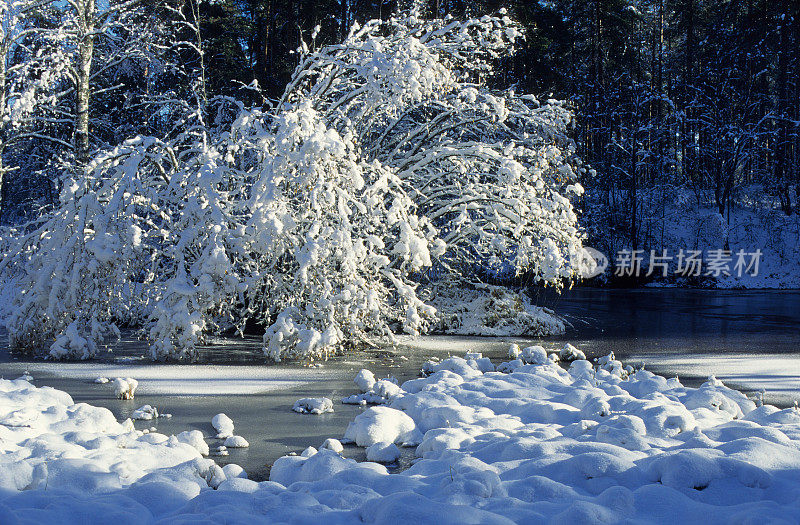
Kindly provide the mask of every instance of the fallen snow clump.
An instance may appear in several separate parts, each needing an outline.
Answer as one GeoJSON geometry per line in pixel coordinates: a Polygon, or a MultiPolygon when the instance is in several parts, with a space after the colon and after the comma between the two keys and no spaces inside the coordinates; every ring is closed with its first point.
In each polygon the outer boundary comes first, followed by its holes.
{"type": "Polygon", "coordinates": [[[116,378],[112,383],[116,397],[123,400],[129,400],[134,398],[134,393],[138,386],[138,381],[131,378],[116,378]]]}
{"type": "Polygon", "coordinates": [[[214,416],[211,421],[212,425],[217,432],[216,439],[225,439],[232,436],[234,432],[234,421],[224,413],[221,413],[214,416]]]}
{"type": "Polygon", "coordinates": [[[303,414],[309,414],[318,415],[326,413],[333,412],[333,402],[328,398],[323,397],[319,398],[305,398],[297,400],[294,404],[293,411],[303,414]]]}

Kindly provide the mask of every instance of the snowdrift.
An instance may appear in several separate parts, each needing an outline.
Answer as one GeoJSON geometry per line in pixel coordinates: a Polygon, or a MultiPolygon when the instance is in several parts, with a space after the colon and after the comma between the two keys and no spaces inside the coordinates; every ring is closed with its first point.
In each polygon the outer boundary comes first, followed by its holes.
{"type": "Polygon", "coordinates": [[[114,421],[107,410],[72,403],[66,393],[32,386],[24,380],[0,382],[1,483],[0,522],[76,523],[113,518],[120,523],[190,523],[198,520],[252,523],[598,523],[797,523],[800,518],[800,412],[759,405],[712,378],[697,389],[643,370],[631,371],[610,356],[597,365],[578,359],[565,369],[531,350],[520,354],[543,364],[507,363],[497,366],[511,373],[488,371],[476,355],[466,359],[455,357],[428,366],[429,376],[406,382],[386,406],[371,408],[356,418],[345,436],[371,448],[370,456],[380,461],[395,461],[395,443],[415,446],[416,462],[405,471],[391,474],[382,464],[342,458],[335,443],[276,460],[269,481],[258,483],[225,473],[182,439],[152,434],[141,435],[114,421]]]}

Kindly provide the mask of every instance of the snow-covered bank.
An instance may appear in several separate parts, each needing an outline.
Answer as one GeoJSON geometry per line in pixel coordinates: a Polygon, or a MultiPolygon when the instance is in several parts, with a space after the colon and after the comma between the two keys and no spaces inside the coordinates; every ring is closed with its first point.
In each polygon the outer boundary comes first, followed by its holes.
{"type": "MultiPolygon", "coordinates": [[[[800,289],[800,220],[800,214],[785,215],[774,195],[765,194],[762,187],[755,185],[748,188],[729,208],[724,216],[719,213],[712,194],[697,195],[693,191],[677,190],[668,200],[649,209],[646,203],[641,211],[643,220],[638,247],[643,249],[642,277],[648,270],[651,249],[659,256],[665,249],[671,266],[666,279],[660,277],[661,269],[657,267],[649,286],[668,287],[701,287],[727,289],[800,289]],[[704,263],[699,275],[690,280],[677,275],[677,256],[680,250],[698,250],[703,252],[704,263]],[[709,251],[726,248],[731,249],[732,255],[724,273],[708,272],[709,251]],[[761,250],[757,272],[736,270],[736,253],[740,250],[749,253],[761,250]]],[[[619,255],[616,250],[630,247],[627,230],[621,237],[604,224],[585,225],[599,230],[599,237],[593,240],[598,248],[610,258],[612,265],[606,272],[606,277],[610,277],[614,270],[613,266],[619,255]]],[[[645,191],[639,195],[640,202],[647,203],[650,197],[645,191]]]]}
{"type": "Polygon", "coordinates": [[[534,305],[526,295],[495,286],[487,286],[479,290],[460,289],[452,290],[447,294],[437,296],[432,302],[436,308],[439,321],[435,331],[451,335],[504,337],[513,336],[546,336],[565,333],[566,327],[564,320],[551,310],[534,305]]]}
{"type": "MultiPolygon", "coordinates": [[[[368,409],[354,423],[350,438],[365,443],[419,443],[415,453],[421,458],[407,471],[391,475],[380,463],[357,463],[326,447],[279,459],[272,468],[271,481],[227,480],[213,491],[204,477],[198,452],[175,439],[112,451],[122,459],[150,453],[152,446],[161,454],[188,454],[188,462],[140,476],[147,462],[121,483],[103,470],[84,469],[84,487],[35,486],[28,478],[0,495],[0,522],[87,522],[112,515],[119,523],[188,523],[192,522],[291,523],[491,523],[588,522],[691,523],[797,522],[800,518],[800,415],[796,410],[759,406],[713,378],[697,390],[642,370],[628,376],[619,362],[610,361],[599,367],[580,359],[565,369],[551,362],[539,365],[510,362],[501,367],[512,373],[478,371],[486,365],[473,355],[471,359],[451,358],[429,365],[430,376],[405,382],[382,410],[368,409]]],[[[124,427],[110,420],[101,428],[88,417],[68,423],[52,422],[48,403],[65,413],[92,410],[70,408],[63,392],[33,388],[25,381],[3,382],[4,392],[20,406],[4,416],[3,422],[39,422],[29,428],[3,427],[3,461],[12,465],[43,456],[48,442],[61,455],[85,461],[109,453],[107,446],[126,435],[124,427]],[[13,432],[47,431],[27,440],[14,439],[13,432]]]]}

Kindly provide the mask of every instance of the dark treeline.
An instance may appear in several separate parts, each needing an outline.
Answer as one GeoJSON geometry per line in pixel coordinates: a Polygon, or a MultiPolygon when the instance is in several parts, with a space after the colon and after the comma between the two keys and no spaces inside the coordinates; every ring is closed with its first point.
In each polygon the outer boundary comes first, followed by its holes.
{"type": "MultiPolygon", "coordinates": [[[[577,117],[575,136],[581,155],[597,172],[583,183],[589,191],[583,205],[589,226],[602,229],[607,249],[645,244],[659,236],[657,219],[679,194],[692,196],[698,206],[711,206],[724,216],[731,204],[756,191],[789,215],[800,205],[800,3],[789,0],[542,0],[430,0],[423,5],[424,17],[479,15],[505,8],[525,27],[528,38],[514,58],[497,65],[497,83],[518,86],[517,91],[568,100],[577,117]]],[[[278,98],[298,61],[296,51],[303,41],[316,46],[340,41],[354,23],[372,18],[387,18],[411,2],[371,0],[217,0],[180,7],[190,23],[199,16],[204,68],[203,96],[230,95],[259,102],[252,92],[240,88],[256,80],[264,100],[278,98]]],[[[131,96],[105,95],[92,98],[92,115],[115,116],[120,121],[102,124],[110,131],[101,137],[97,126],[95,147],[113,145],[119,134],[142,131],[135,123],[122,121],[131,115],[131,96]]],[[[151,16],[162,16],[156,2],[150,2],[151,16]]],[[[161,30],[159,38],[169,38],[170,31],[161,30]]],[[[152,81],[138,90],[153,90],[152,81]]],[[[179,37],[191,41],[192,35],[179,37]]]]}
{"type": "MultiPolygon", "coordinates": [[[[756,191],[792,215],[800,201],[800,3],[788,0],[647,0],[457,1],[435,0],[427,2],[426,16],[478,15],[506,8],[527,28],[527,42],[511,61],[499,65],[499,82],[518,85],[520,91],[569,100],[577,115],[576,137],[583,157],[599,174],[585,183],[591,194],[584,204],[590,224],[602,228],[607,250],[622,244],[634,247],[658,237],[664,207],[674,203],[677,192],[689,193],[698,205],[709,205],[724,216],[731,204],[756,191]]],[[[231,0],[208,7],[207,39],[212,50],[209,64],[217,91],[225,91],[229,78],[238,75],[243,82],[256,78],[269,96],[278,97],[296,61],[291,53],[302,35],[308,35],[319,24],[318,44],[338,41],[354,21],[391,16],[397,3],[353,0],[329,1],[231,0]]]]}

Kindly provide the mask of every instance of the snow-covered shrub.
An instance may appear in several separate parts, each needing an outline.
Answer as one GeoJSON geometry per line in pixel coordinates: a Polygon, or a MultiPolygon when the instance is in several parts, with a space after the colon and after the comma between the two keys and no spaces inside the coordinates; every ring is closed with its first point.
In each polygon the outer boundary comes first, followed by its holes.
{"type": "Polygon", "coordinates": [[[105,339],[118,334],[116,323],[150,327],[152,358],[190,356],[204,332],[228,328],[242,317],[234,314],[250,276],[236,269],[245,267],[248,259],[236,233],[240,230],[235,199],[229,195],[237,192],[232,170],[221,168],[218,151],[208,145],[205,135],[186,134],[169,144],[153,138],[135,138],[93,160],[83,176],[65,182],[60,207],[20,239],[2,263],[13,267],[12,282],[18,289],[7,324],[13,349],[57,358],[70,357],[87,358],[96,355],[105,339]],[[234,266],[232,253],[241,260],[234,266]]]}
{"type": "MultiPolygon", "coordinates": [[[[470,20],[422,20],[412,13],[355,27],[343,43],[304,53],[280,103],[265,111],[217,101],[226,116],[208,123],[203,111],[189,112],[177,135],[164,140],[138,137],[94,159],[83,172],[65,183],[60,207],[21,234],[0,267],[10,290],[17,290],[8,324],[12,348],[58,358],[95,356],[120,324],[145,327],[152,359],[194,357],[206,334],[242,328],[249,319],[265,325],[264,350],[269,359],[322,357],[347,345],[389,339],[398,331],[416,334],[433,327],[437,309],[426,299],[474,284],[488,275],[525,273],[554,286],[576,275],[582,260],[581,238],[568,194],[582,191],[573,179],[580,165],[566,131],[572,115],[560,104],[487,88],[493,60],[509,52],[520,35],[516,25],[504,15],[470,20]],[[420,284],[435,290],[418,293],[420,284]]],[[[528,332],[546,332],[563,325],[523,306],[528,332]]]]}
{"type": "Polygon", "coordinates": [[[258,311],[268,325],[264,338],[265,353],[272,358],[320,355],[344,342],[391,335],[390,323],[399,322],[407,332],[420,332],[434,312],[417,298],[409,275],[431,265],[426,246],[435,233],[427,219],[416,216],[412,200],[395,174],[378,163],[365,161],[353,134],[329,127],[309,100],[292,103],[275,119],[274,133],[265,136],[260,145],[267,153],[257,167],[260,175],[254,186],[250,220],[245,234],[251,236],[253,251],[259,254],[259,270],[264,279],[257,297],[258,311]]]}
{"type": "Polygon", "coordinates": [[[576,217],[567,195],[583,191],[574,179],[581,166],[566,132],[573,116],[559,101],[540,102],[534,97],[509,91],[497,92],[487,88],[486,79],[492,74],[492,61],[513,51],[514,43],[522,36],[517,25],[501,12],[501,16],[459,21],[452,19],[421,20],[413,13],[386,21],[374,20],[355,28],[343,43],[306,54],[284,96],[284,101],[309,101],[327,123],[341,133],[358,137],[360,150],[368,161],[378,161],[398,176],[419,207],[419,213],[431,221],[441,234],[419,257],[434,257],[449,278],[480,276],[487,272],[531,273],[537,281],[559,285],[563,278],[575,277],[582,248],[576,217]]]}

